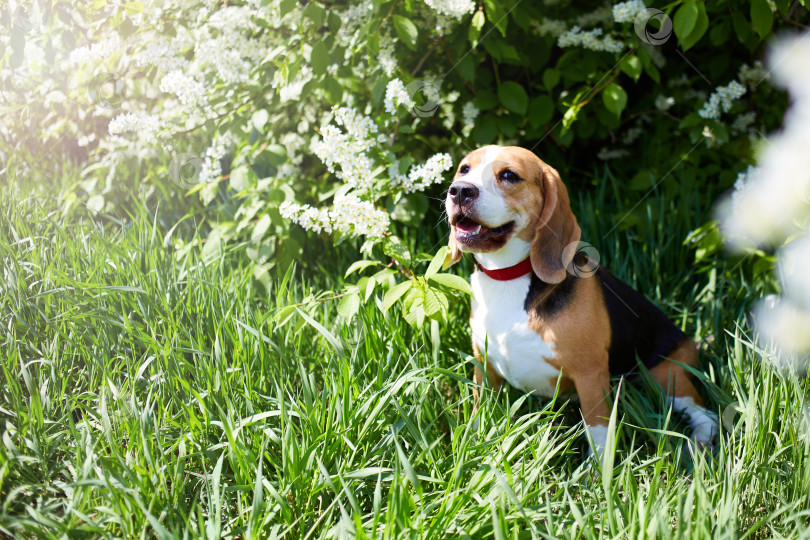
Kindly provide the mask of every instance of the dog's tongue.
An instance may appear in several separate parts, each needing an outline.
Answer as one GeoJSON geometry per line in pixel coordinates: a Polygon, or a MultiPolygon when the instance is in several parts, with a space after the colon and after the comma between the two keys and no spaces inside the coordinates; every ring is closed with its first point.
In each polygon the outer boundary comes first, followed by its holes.
{"type": "Polygon", "coordinates": [[[456,224],[457,230],[467,233],[476,232],[482,228],[482,226],[469,219],[464,219],[460,221],[456,224]]]}

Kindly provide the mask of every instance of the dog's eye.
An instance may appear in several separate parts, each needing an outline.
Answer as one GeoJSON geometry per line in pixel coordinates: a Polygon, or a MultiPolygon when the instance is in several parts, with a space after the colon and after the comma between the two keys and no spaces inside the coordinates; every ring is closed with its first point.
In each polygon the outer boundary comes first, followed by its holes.
{"type": "Polygon", "coordinates": [[[517,182],[522,179],[515,173],[509,170],[503,170],[499,176],[501,180],[509,182],[517,182]]]}
{"type": "Polygon", "coordinates": [[[459,173],[460,175],[464,175],[468,173],[470,169],[469,165],[465,165],[467,164],[463,165],[459,168],[459,173]]]}

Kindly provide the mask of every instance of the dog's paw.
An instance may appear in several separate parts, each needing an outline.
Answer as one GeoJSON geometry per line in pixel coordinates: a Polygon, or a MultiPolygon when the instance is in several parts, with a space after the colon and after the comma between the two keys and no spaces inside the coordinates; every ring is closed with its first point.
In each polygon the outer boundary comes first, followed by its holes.
{"type": "Polygon", "coordinates": [[[693,443],[696,450],[711,450],[714,446],[714,442],[719,432],[719,427],[718,418],[716,414],[701,406],[696,404],[692,398],[686,397],[670,399],[674,409],[684,414],[688,421],[691,430],[691,434],[690,438],[693,443]]]}

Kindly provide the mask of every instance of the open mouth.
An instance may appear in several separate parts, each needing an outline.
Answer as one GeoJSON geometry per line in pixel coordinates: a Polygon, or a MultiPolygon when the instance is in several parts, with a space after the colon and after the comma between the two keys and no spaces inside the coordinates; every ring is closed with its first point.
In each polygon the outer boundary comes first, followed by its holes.
{"type": "Polygon", "coordinates": [[[456,233],[456,238],[461,241],[469,241],[477,239],[492,238],[503,236],[509,233],[514,226],[515,221],[511,221],[496,227],[490,228],[483,225],[466,216],[465,215],[455,223],[456,233]]]}

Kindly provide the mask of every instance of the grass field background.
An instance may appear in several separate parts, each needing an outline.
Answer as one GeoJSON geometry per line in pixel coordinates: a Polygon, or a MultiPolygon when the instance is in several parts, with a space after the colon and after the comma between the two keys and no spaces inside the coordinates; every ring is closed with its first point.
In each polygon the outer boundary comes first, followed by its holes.
{"type": "MultiPolygon", "coordinates": [[[[701,393],[718,414],[735,402],[744,412],[726,420],[715,451],[690,457],[686,447],[687,422],[666,408],[663,396],[645,380],[616,382],[615,445],[609,445],[605,468],[583,463],[586,447],[575,406],[535,399],[513,390],[497,394],[485,388],[479,411],[473,411],[467,297],[455,297],[439,338],[409,327],[396,309],[383,313],[373,295],[352,323],[342,321],[330,296],[343,292],[342,272],[357,258],[349,246],[320,251],[319,263],[280,271],[268,290],[257,282],[244,250],[204,243],[192,224],[175,229],[159,208],[133,203],[128,216],[91,216],[52,193],[31,193],[16,183],[0,187],[0,461],[0,535],[31,537],[288,538],[467,538],[810,537],[810,419],[807,380],[773,367],[768,349],[752,341],[746,316],[752,300],[775,290],[769,278],[746,282],[738,260],[722,257],[697,266],[681,240],[709,213],[694,193],[651,194],[636,209],[645,226],[604,235],[615,223],[614,181],[607,173],[591,192],[571,194],[584,236],[612,272],[640,289],[702,345],[701,393]],[[274,315],[291,304],[299,310],[280,327],[274,315]]],[[[410,242],[415,252],[433,253],[446,238],[439,214],[410,242]]],[[[472,265],[465,259],[454,271],[466,276],[472,265]]]]}

